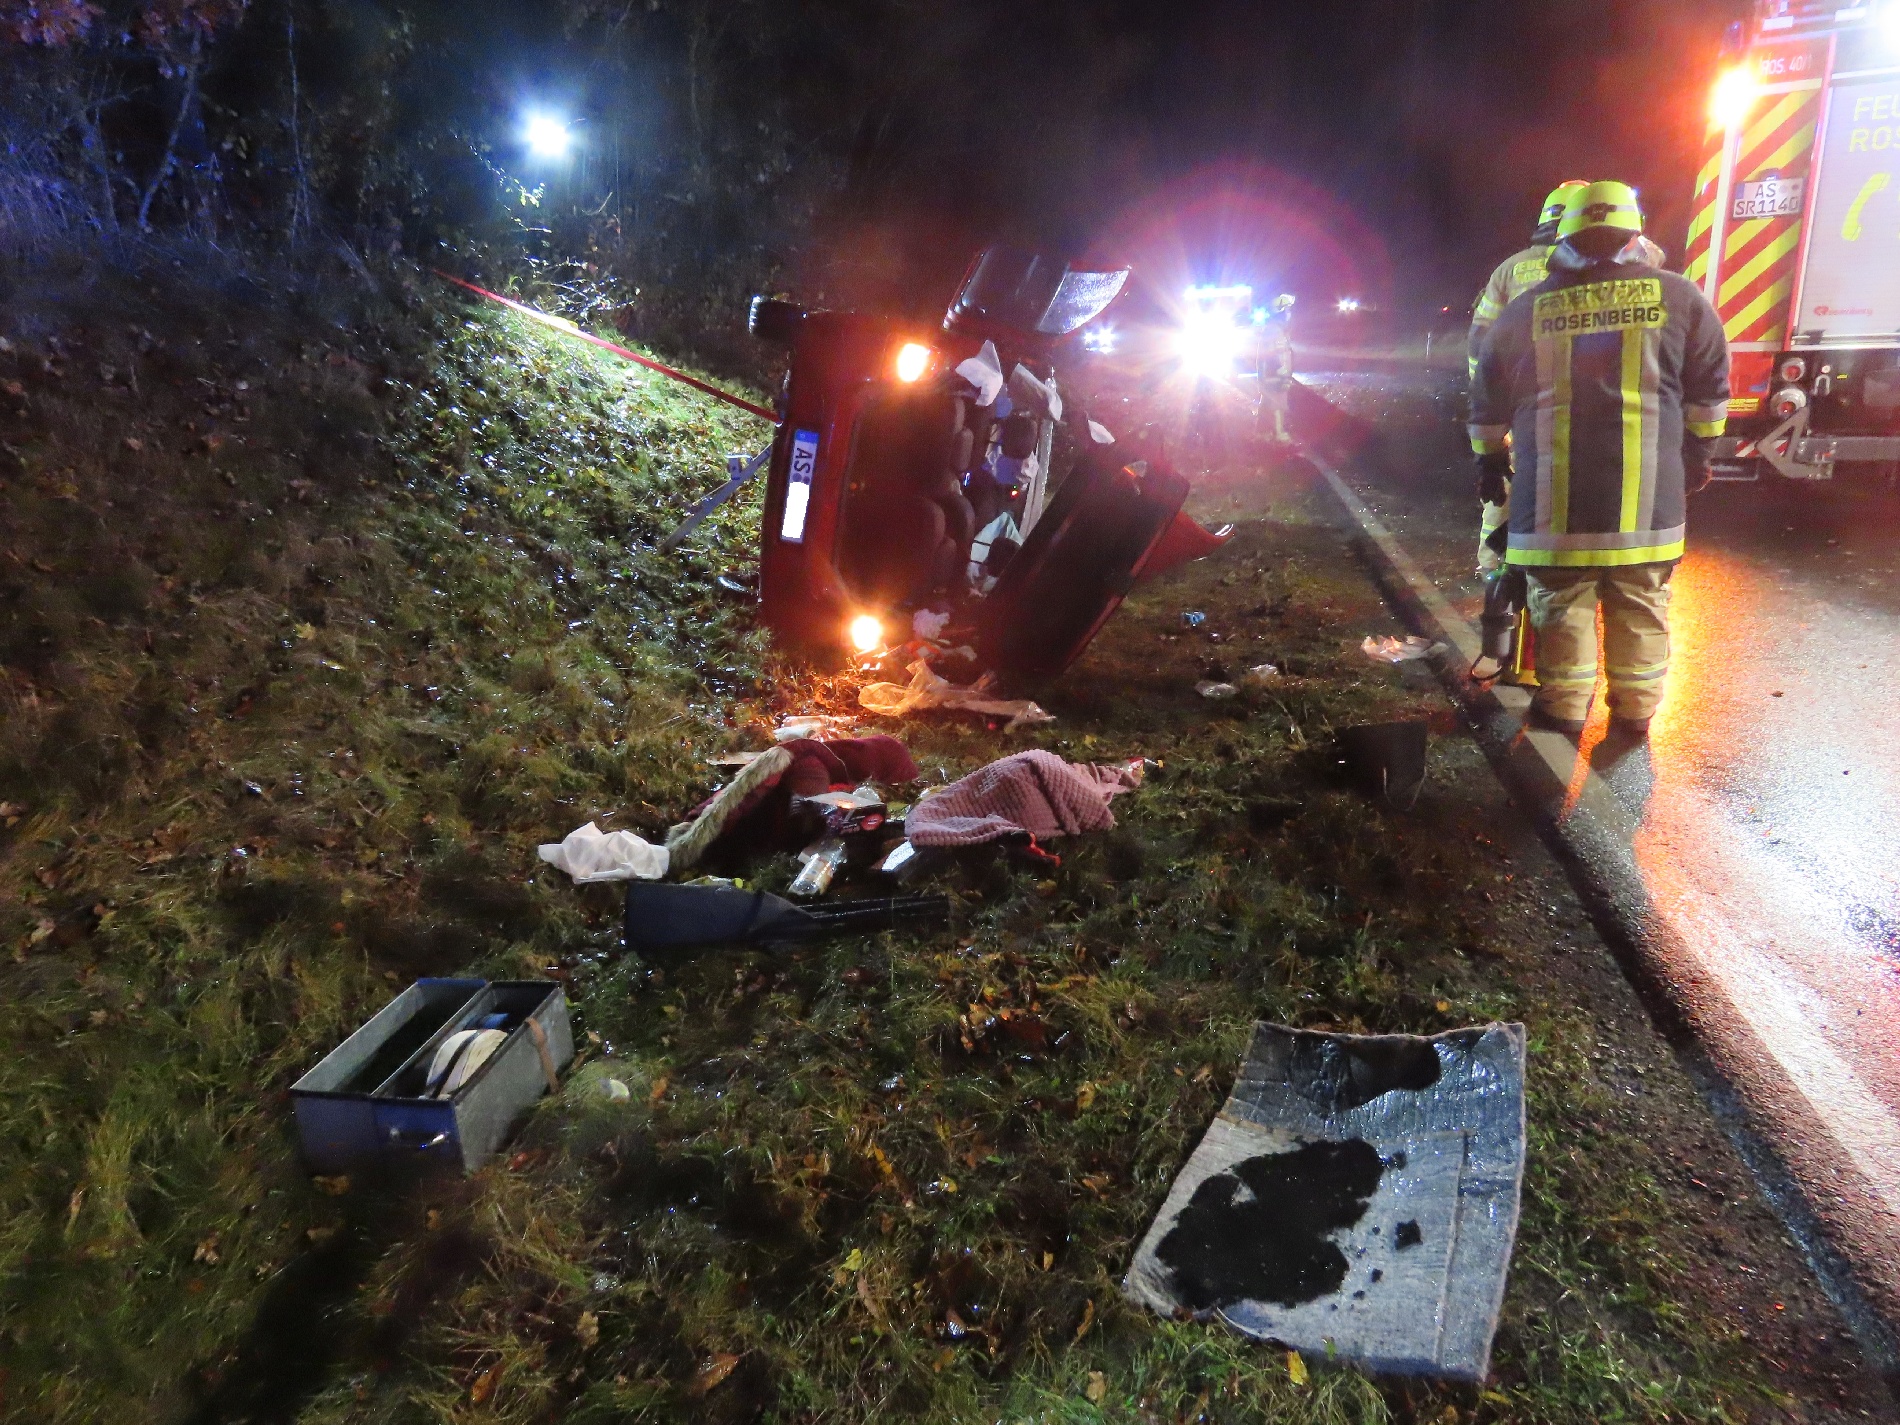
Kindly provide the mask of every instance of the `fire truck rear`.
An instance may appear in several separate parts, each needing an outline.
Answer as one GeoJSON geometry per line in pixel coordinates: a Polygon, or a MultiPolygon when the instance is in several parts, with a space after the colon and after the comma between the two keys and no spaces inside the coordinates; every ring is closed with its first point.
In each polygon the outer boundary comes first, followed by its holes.
{"type": "Polygon", "coordinates": [[[1811,0],[1760,0],[1754,20],[1731,33],[1731,62],[1714,92],[1707,163],[1699,173],[1684,274],[1701,285],[1722,316],[1733,354],[1731,432],[1717,450],[1717,473],[1729,479],[1757,479],[1765,466],[1790,479],[1831,479],[1838,464],[1893,476],[1900,471],[1900,0],[1845,5],[1811,0]]]}

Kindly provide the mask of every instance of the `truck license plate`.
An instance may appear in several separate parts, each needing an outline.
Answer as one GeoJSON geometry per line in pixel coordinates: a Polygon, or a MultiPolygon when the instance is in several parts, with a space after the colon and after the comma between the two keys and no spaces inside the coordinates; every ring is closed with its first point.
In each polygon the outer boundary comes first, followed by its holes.
{"type": "Polygon", "coordinates": [[[1731,221],[1742,221],[1799,216],[1803,209],[1805,177],[1785,178],[1772,175],[1758,180],[1738,184],[1734,192],[1731,221]]]}

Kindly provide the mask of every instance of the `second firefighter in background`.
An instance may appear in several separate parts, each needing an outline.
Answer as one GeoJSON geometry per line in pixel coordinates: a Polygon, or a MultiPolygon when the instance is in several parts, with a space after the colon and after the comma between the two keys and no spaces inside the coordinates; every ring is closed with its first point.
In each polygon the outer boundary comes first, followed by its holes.
{"type": "Polygon", "coordinates": [[[1597,610],[1603,608],[1603,656],[1612,722],[1633,733],[1644,733],[1661,700],[1669,659],[1668,582],[1685,548],[1687,493],[1708,483],[1710,443],[1724,431],[1729,393],[1727,344],[1718,315],[1697,286],[1652,264],[1636,192],[1622,183],[1594,183],[1571,194],[1545,282],[1509,303],[1482,343],[1473,380],[1470,434],[1478,458],[1480,499],[1510,507],[1506,562],[1524,568],[1538,653],[1534,712],[1547,723],[1579,731],[1588,714],[1598,675],[1597,610]]]}

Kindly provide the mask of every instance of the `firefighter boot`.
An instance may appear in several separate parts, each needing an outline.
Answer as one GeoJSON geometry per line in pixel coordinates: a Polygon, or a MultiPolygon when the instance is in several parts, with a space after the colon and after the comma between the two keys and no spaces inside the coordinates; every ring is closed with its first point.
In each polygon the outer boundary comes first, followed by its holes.
{"type": "Polygon", "coordinates": [[[1648,564],[1605,570],[1598,584],[1603,607],[1605,669],[1608,682],[1608,702],[1613,723],[1632,734],[1645,732],[1661,701],[1670,658],[1668,615],[1673,564],[1648,564]]]}

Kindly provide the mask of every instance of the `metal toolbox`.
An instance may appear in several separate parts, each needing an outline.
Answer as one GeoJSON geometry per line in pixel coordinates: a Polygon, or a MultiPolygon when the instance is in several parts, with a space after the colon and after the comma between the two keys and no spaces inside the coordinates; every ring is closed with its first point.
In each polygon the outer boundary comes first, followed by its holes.
{"type": "Polygon", "coordinates": [[[472,1172],[493,1155],[520,1116],[543,1094],[558,1087],[557,1072],[574,1057],[568,1007],[561,986],[545,982],[491,982],[479,979],[421,979],[406,989],[293,1086],[291,1092],[303,1156],[314,1173],[371,1175],[457,1167],[472,1172]],[[426,1079],[438,1046],[458,1030],[482,1027],[505,1030],[505,1041],[447,1097],[426,1096],[426,1079]]]}

